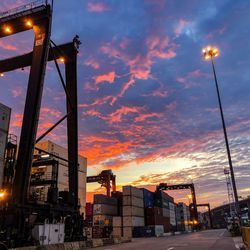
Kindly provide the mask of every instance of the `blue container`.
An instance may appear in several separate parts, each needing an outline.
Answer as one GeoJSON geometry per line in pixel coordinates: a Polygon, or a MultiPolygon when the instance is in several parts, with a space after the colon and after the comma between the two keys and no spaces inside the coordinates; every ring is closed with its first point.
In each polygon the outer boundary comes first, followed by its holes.
{"type": "Polygon", "coordinates": [[[144,207],[146,208],[149,207],[153,207],[154,205],[154,193],[144,188],[141,188],[141,190],[143,190],[144,203],[144,207]]]}

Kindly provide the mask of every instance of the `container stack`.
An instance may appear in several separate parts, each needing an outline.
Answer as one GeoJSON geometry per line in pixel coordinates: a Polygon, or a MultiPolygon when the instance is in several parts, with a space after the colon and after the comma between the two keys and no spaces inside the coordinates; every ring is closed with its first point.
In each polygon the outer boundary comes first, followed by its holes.
{"type": "Polygon", "coordinates": [[[113,191],[111,194],[112,197],[117,199],[117,210],[118,210],[117,214],[118,216],[122,216],[122,204],[123,196],[122,192],[117,191],[113,191]]]}
{"type": "Polygon", "coordinates": [[[122,221],[122,217],[120,216],[115,216],[117,217],[113,217],[113,238],[119,239],[121,238],[123,234],[122,221]]]}
{"type": "Polygon", "coordinates": [[[93,216],[93,230],[92,232],[93,238],[108,238],[112,231],[112,220],[113,216],[117,216],[117,199],[112,197],[108,197],[104,195],[100,194],[96,195],[94,195],[93,216]]]}
{"type": "Polygon", "coordinates": [[[133,228],[136,227],[143,227],[145,226],[144,213],[143,191],[137,188],[130,186],[124,186],[123,189],[123,236],[127,238],[132,238],[133,228]]]}
{"type": "Polygon", "coordinates": [[[169,202],[170,218],[170,225],[171,231],[175,231],[177,230],[176,215],[176,204],[171,202],[169,202]]]}
{"type": "Polygon", "coordinates": [[[170,213],[169,202],[174,202],[172,197],[165,193],[161,191],[154,193],[154,206],[152,207],[146,207],[145,210],[145,217],[146,225],[155,226],[159,225],[163,225],[164,229],[164,232],[170,232],[170,213]]]}
{"type": "Polygon", "coordinates": [[[91,203],[86,203],[85,214],[85,218],[87,225],[88,226],[92,226],[93,218],[93,204],[91,203]]]}

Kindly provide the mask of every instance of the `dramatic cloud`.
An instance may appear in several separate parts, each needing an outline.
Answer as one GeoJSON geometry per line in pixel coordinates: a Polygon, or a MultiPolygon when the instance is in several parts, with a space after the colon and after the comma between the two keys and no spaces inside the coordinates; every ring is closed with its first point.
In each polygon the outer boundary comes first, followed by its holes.
{"type": "MultiPolygon", "coordinates": [[[[52,39],[58,44],[73,40],[73,35],[78,34],[82,42],[79,49],[78,60],[79,152],[88,157],[88,175],[96,174],[103,169],[114,169],[119,187],[128,184],[148,187],[152,191],[159,182],[176,183],[193,181],[196,185],[199,202],[209,202],[216,205],[227,200],[226,188],[223,170],[228,164],[211,62],[202,60],[201,49],[207,45],[217,45],[221,55],[215,60],[215,64],[234,168],[240,195],[249,196],[250,167],[249,169],[250,122],[249,97],[250,89],[249,56],[250,4],[246,1],[210,1],[205,4],[195,0],[183,1],[181,6],[175,1],[160,0],[130,1],[103,0],[73,1],[62,0],[54,4],[52,39]]],[[[25,102],[26,90],[29,74],[29,66],[23,70],[19,69],[12,72],[7,72],[0,79],[0,102],[12,108],[10,131],[19,137],[25,102]]],[[[54,65],[51,61],[47,66],[38,135],[40,135],[66,114],[65,95],[54,65]]],[[[33,30],[21,34],[10,36],[0,40],[0,54],[3,59],[31,51],[33,44],[33,30]]],[[[44,139],[52,140],[61,145],[67,146],[65,121],[44,139]]],[[[30,1],[10,1],[1,1],[0,7],[3,11],[30,1]]],[[[103,192],[98,184],[88,187],[88,192],[103,192]]],[[[177,193],[176,199],[186,201],[186,193],[177,193]]]]}

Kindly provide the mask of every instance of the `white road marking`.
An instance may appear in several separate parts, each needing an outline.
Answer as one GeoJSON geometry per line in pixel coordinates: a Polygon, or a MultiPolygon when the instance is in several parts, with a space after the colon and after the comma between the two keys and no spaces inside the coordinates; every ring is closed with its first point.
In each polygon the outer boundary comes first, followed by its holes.
{"type": "Polygon", "coordinates": [[[174,248],[175,247],[171,247],[167,249],[165,250],[173,250],[174,248]]]}

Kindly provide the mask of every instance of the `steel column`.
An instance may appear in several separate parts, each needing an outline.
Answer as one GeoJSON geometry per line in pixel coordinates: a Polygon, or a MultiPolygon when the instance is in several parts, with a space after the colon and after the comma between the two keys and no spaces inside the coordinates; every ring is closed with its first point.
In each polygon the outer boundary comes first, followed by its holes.
{"type": "Polygon", "coordinates": [[[46,66],[49,48],[50,37],[51,31],[51,10],[48,5],[48,16],[42,19],[35,23],[33,29],[34,29],[35,37],[33,51],[32,65],[31,66],[29,79],[25,106],[21,132],[17,162],[16,172],[13,185],[13,201],[19,205],[23,205],[27,200],[27,195],[29,183],[30,173],[37,130],[41,103],[42,93],[46,66]]]}
{"type": "Polygon", "coordinates": [[[67,121],[68,147],[68,156],[69,164],[68,168],[69,188],[69,192],[73,197],[73,204],[76,211],[78,207],[78,118],[77,109],[78,105],[77,96],[77,50],[72,42],[72,46],[67,57],[71,60],[66,60],[65,63],[66,85],[66,89],[68,93],[67,100],[67,114],[68,112],[67,121]]]}

